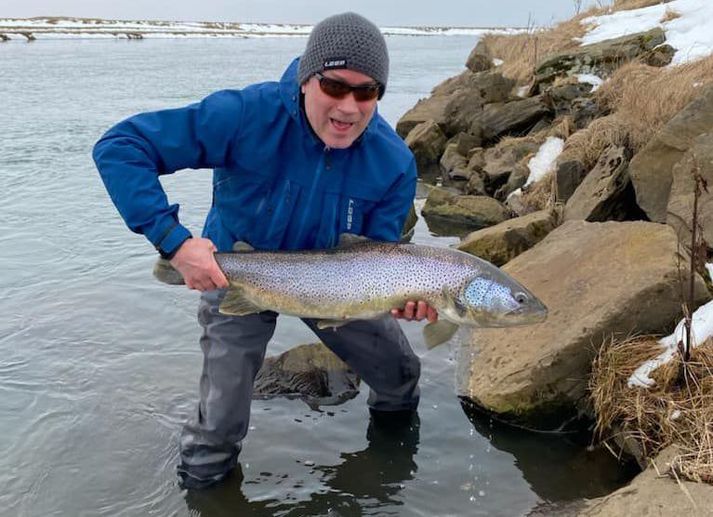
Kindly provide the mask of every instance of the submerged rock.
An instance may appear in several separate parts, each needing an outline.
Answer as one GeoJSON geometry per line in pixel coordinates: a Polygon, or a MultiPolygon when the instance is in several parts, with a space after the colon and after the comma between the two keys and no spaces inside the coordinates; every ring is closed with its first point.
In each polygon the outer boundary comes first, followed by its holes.
{"type": "Polygon", "coordinates": [[[506,220],[510,217],[510,213],[501,203],[487,196],[477,196],[459,195],[442,189],[434,188],[430,193],[422,210],[422,214],[427,221],[435,218],[452,223],[458,226],[469,228],[470,231],[494,225],[506,220]]]}
{"type": "Polygon", "coordinates": [[[338,405],[358,395],[360,378],[344,363],[322,343],[316,343],[297,346],[276,357],[267,357],[256,377],[253,398],[266,399],[282,396],[290,398],[301,398],[314,409],[324,405],[338,405]]]}

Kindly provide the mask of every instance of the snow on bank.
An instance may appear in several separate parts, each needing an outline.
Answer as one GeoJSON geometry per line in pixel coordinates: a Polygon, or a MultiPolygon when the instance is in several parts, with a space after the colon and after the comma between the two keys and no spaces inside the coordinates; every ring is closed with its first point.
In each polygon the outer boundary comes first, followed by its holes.
{"type": "Polygon", "coordinates": [[[679,65],[713,54],[713,30],[710,25],[713,18],[713,0],[674,0],[670,2],[632,10],[619,11],[606,15],[586,18],[580,23],[593,26],[580,41],[584,45],[650,30],[660,26],[665,32],[667,43],[677,50],[670,65],[679,65]],[[667,13],[675,13],[681,16],[664,22],[661,21],[667,13]]]}
{"type": "Polygon", "coordinates": [[[530,173],[524,186],[524,188],[542,179],[546,174],[554,169],[555,161],[562,151],[564,146],[564,140],[556,137],[548,137],[539,149],[536,155],[528,161],[528,166],[530,173]]]}
{"type": "MultiPolygon", "coordinates": [[[[681,320],[672,334],[659,340],[663,350],[660,355],[640,365],[628,380],[628,387],[649,387],[654,385],[655,381],[649,375],[660,366],[670,361],[678,352],[677,344],[681,342],[686,343],[684,320],[681,320]]],[[[695,310],[692,319],[692,328],[691,333],[693,348],[713,336],[713,300],[695,310]]],[[[713,264],[707,264],[707,269],[713,272],[713,264]]]]}
{"type": "MultiPolygon", "coordinates": [[[[144,38],[229,37],[249,38],[266,37],[307,37],[312,29],[312,25],[215,22],[204,22],[107,20],[74,18],[35,18],[31,19],[0,19],[0,34],[4,34],[12,40],[27,41],[28,37],[22,34],[27,33],[38,39],[81,38],[126,38],[128,34],[134,35],[139,34],[144,38]]],[[[508,34],[516,32],[520,29],[495,28],[440,27],[384,27],[380,29],[385,36],[481,36],[486,33],[491,32],[508,34]]]]}

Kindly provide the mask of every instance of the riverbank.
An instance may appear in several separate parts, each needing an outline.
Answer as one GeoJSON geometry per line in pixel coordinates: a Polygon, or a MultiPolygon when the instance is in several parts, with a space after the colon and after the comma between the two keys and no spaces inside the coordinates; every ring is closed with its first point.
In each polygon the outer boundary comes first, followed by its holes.
{"type": "MultiPolygon", "coordinates": [[[[646,433],[668,417],[656,415],[641,423],[636,411],[614,411],[592,401],[592,391],[611,405],[613,390],[591,378],[593,358],[608,347],[624,347],[612,369],[634,372],[644,360],[663,355],[677,358],[680,337],[648,340],[649,354],[634,353],[631,335],[667,336],[686,313],[693,314],[693,346],[702,345],[713,333],[711,268],[713,263],[713,197],[706,185],[713,185],[713,6],[702,0],[647,1],[619,0],[609,8],[595,8],[553,28],[508,36],[486,35],[466,60],[467,71],[443,82],[401,118],[396,128],[414,151],[423,180],[435,183],[422,211],[431,227],[463,236],[459,248],[493,261],[533,291],[551,310],[547,322],[519,329],[484,329],[475,333],[460,360],[468,364],[459,384],[461,396],[499,420],[538,431],[560,432],[597,421],[608,446],[620,454],[635,454],[644,468],[672,442],[686,451],[670,474],[696,481],[713,479],[712,431],[704,418],[680,428],[680,434],[696,428],[698,450],[692,451],[691,442],[681,443],[675,431],[654,441],[646,433]],[[693,456],[696,467],[681,467],[682,461],[693,456]]],[[[710,379],[711,368],[698,353],[670,368],[683,372],[671,386],[710,379]]],[[[646,385],[628,385],[616,376],[616,405],[647,398],[646,385]]],[[[703,498],[692,506],[705,508],[713,489],[707,486],[703,498]]],[[[658,403],[650,396],[647,413],[658,403]]]]}
{"type": "MultiPolygon", "coordinates": [[[[0,19],[0,41],[33,41],[37,39],[98,38],[136,39],[153,38],[216,38],[307,37],[312,29],[312,25],[226,22],[138,20],[111,20],[91,18],[61,17],[42,17],[23,19],[0,19]]],[[[416,27],[383,27],[382,32],[387,36],[481,36],[487,33],[513,33],[523,29],[496,27],[453,27],[420,26],[416,27]]]]}

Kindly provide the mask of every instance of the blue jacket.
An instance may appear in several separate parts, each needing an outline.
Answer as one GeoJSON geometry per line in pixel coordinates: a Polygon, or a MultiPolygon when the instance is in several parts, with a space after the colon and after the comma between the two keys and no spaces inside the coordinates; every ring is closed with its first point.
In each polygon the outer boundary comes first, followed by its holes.
{"type": "Polygon", "coordinates": [[[255,84],[244,89],[219,91],[188,107],[139,114],[121,122],[108,131],[95,145],[93,157],[110,196],[130,229],[147,237],[157,249],[170,254],[191,234],[178,220],[178,204],[170,205],[157,177],[186,168],[213,168],[213,201],[202,235],[212,240],[220,251],[230,251],[237,240],[246,241],[257,249],[305,249],[334,247],[341,233],[361,234],[377,240],[394,241],[398,239],[415,193],[416,177],[415,161],[410,150],[379,114],[375,113],[366,130],[348,149],[328,149],[312,132],[300,106],[300,94],[296,76],[298,59],[288,67],[280,81],[255,84]]]}

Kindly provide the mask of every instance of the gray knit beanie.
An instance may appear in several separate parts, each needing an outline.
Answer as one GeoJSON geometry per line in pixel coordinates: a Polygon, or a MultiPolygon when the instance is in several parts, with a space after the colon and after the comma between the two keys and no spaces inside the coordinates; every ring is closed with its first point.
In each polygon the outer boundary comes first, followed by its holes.
{"type": "Polygon", "coordinates": [[[382,84],[382,95],[387,83],[389,63],[388,53],[385,40],[378,27],[365,18],[355,13],[349,12],[326,18],[314,27],[309,37],[306,48],[299,61],[298,81],[301,85],[315,73],[333,69],[350,69],[367,75],[382,84]]]}

